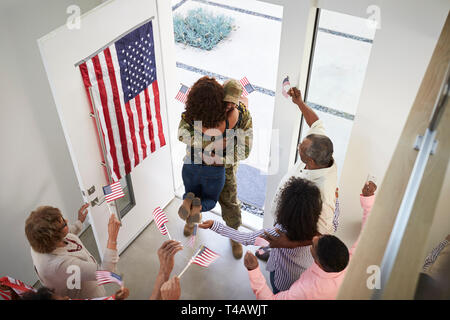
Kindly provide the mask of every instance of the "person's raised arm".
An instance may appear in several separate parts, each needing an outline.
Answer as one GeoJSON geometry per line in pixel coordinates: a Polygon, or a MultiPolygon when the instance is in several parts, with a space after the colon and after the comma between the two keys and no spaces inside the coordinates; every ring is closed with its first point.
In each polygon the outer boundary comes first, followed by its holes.
{"type": "Polygon", "coordinates": [[[305,120],[309,127],[311,127],[319,118],[315,112],[308,106],[304,103],[300,90],[295,87],[291,87],[287,93],[292,97],[292,102],[296,104],[299,108],[303,115],[305,120]]]}
{"type": "Polygon", "coordinates": [[[158,256],[160,263],[160,267],[159,272],[155,281],[154,287],[151,295],[149,300],[161,300],[161,287],[164,283],[168,281],[171,273],[174,266],[174,255],[179,251],[183,249],[181,244],[177,241],[173,240],[169,240],[164,242],[158,251],[158,256]]]}
{"type": "MultiPolygon", "coordinates": [[[[268,234],[266,231],[262,237],[269,242],[269,247],[272,248],[290,248],[290,249],[303,246],[308,246],[312,245],[312,239],[310,240],[297,241],[291,240],[287,237],[286,233],[277,229],[275,230],[279,236],[275,236],[268,234]]],[[[316,234],[320,236],[320,233],[316,234]]]]}

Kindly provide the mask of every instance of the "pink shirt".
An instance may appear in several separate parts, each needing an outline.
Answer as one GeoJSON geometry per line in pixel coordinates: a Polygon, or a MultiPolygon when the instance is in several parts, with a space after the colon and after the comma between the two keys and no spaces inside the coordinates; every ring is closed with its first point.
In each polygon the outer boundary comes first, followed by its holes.
{"type": "MultiPolygon", "coordinates": [[[[264,277],[259,268],[257,268],[248,272],[252,289],[258,300],[329,300],[336,299],[340,286],[344,278],[347,268],[340,272],[335,273],[325,272],[315,263],[303,273],[298,280],[294,282],[288,290],[280,292],[274,295],[268,286],[264,277]]],[[[364,197],[361,194],[360,200],[363,211],[362,226],[364,226],[373,205],[376,196],[364,197]]],[[[349,251],[350,258],[356,248],[359,238],[349,251]]]]}

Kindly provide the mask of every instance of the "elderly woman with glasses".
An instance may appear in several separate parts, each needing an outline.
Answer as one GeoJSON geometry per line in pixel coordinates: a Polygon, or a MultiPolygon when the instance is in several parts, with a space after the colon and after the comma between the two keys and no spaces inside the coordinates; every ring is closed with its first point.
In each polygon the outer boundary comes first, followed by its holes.
{"type": "Polygon", "coordinates": [[[90,204],[85,204],[79,209],[77,222],[69,226],[58,208],[47,206],[41,206],[32,212],[26,221],[25,232],[31,247],[31,254],[34,266],[42,285],[53,290],[58,296],[66,296],[72,299],[81,299],[102,297],[106,295],[104,288],[96,284],[96,270],[102,270],[115,271],[115,267],[119,259],[117,249],[117,240],[120,224],[115,215],[111,215],[108,225],[108,242],[101,267],[81,242],[77,235],[81,230],[87,215],[87,208],[90,204]]]}

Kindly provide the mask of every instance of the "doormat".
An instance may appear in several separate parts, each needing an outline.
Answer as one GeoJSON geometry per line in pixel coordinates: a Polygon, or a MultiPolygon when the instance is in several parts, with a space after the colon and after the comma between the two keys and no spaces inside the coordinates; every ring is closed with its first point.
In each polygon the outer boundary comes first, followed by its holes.
{"type": "MultiPolygon", "coordinates": [[[[238,197],[240,201],[247,205],[246,207],[257,207],[249,211],[259,211],[257,209],[261,210],[264,206],[265,197],[267,181],[267,175],[263,175],[260,170],[251,166],[244,164],[240,164],[238,168],[237,175],[237,185],[238,197]]],[[[259,215],[257,212],[254,213],[259,215]]]]}

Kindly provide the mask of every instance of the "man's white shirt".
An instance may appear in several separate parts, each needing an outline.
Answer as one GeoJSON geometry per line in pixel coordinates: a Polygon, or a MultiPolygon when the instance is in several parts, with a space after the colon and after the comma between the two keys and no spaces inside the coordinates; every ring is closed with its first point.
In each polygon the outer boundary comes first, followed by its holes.
{"type": "MultiPolygon", "coordinates": [[[[333,221],[336,201],[335,192],[337,185],[337,166],[335,160],[331,167],[320,169],[311,170],[305,169],[305,164],[299,158],[297,162],[294,166],[282,179],[279,184],[274,198],[272,202],[271,212],[274,217],[280,192],[286,183],[291,177],[302,178],[314,182],[320,191],[322,199],[322,211],[319,218],[318,225],[318,231],[322,234],[334,234],[333,221]]],[[[313,134],[326,135],[322,120],[319,119],[313,123],[307,134],[308,135],[313,134]]]]}

